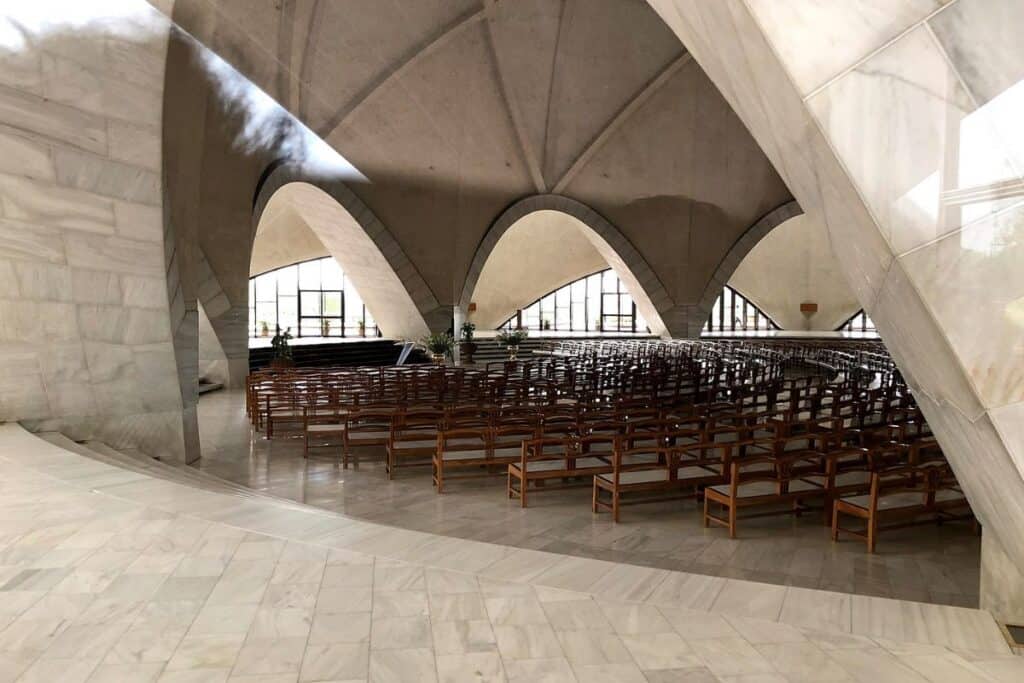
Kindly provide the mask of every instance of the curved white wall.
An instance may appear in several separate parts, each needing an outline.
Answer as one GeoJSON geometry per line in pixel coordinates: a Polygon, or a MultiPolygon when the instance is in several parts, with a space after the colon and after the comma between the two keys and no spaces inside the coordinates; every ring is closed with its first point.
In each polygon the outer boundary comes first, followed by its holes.
{"type": "Polygon", "coordinates": [[[486,261],[473,295],[476,311],[470,314],[470,319],[481,329],[493,329],[505,321],[518,309],[526,306],[547,293],[579,278],[610,266],[582,231],[578,220],[558,211],[543,210],[531,213],[521,219],[503,234],[486,261]]]}
{"type": "Polygon", "coordinates": [[[279,201],[270,203],[260,218],[250,263],[250,277],[288,265],[330,255],[323,243],[312,230],[287,197],[282,197],[279,201]]]}
{"type": "Polygon", "coordinates": [[[834,255],[824,226],[804,214],[790,219],[773,230],[754,247],[736,269],[728,284],[748,298],[785,330],[833,330],[861,308],[834,255]],[[800,312],[800,305],[805,302],[818,303],[818,312],[807,317],[800,312]]]}

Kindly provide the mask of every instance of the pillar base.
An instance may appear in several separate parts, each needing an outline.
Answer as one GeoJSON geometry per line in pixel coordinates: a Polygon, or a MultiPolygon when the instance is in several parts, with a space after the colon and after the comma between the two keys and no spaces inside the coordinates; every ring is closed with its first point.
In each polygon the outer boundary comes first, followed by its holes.
{"type": "Polygon", "coordinates": [[[980,607],[990,612],[1001,624],[1024,625],[1024,568],[1017,566],[1005,553],[995,536],[989,532],[984,532],[982,537],[981,558],[980,607]]]}

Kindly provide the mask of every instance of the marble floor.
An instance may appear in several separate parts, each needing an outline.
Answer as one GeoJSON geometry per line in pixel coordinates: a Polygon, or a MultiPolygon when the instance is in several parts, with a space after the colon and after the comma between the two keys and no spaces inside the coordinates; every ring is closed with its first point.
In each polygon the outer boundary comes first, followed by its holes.
{"type": "Polygon", "coordinates": [[[972,607],[978,604],[980,539],[967,524],[916,527],[884,533],[875,556],[866,553],[863,544],[850,539],[834,544],[818,518],[769,517],[741,522],[739,539],[729,540],[722,529],[703,529],[696,503],[687,501],[626,507],[619,525],[612,524],[608,516],[590,513],[590,489],[559,491],[533,496],[526,511],[504,497],[504,478],[454,482],[443,497],[433,493],[428,469],[405,469],[389,482],[377,457],[372,452],[358,470],[343,470],[329,457],[303,460],[300,439],[252,440],[241,393],[222,391],[203,396],[198,407],[204,457],[198,467],[209,473],[273,495],[369,521],[448,536],[635,565],[849,593],[972,607]]]}
{"type": "Polygon", "coordinates": [[[803,681],[1006,682],[1023,680],[1024,660],[1011,654],[989,615],[977,610],[864,597],[650,569],[440,537],[376,525],[263,497],[205,490],[105,464],[38,439],[15,425],[2,425],[0,437],[0,681],[114,681],[294,683],[298,681],[446,682],[509,681],[794,683],[803,681]]]}

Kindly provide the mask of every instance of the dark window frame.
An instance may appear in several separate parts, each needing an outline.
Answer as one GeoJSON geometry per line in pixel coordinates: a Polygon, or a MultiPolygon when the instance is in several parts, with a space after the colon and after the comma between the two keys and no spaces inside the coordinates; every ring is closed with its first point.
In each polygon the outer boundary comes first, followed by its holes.
{"type": "MultiPolygon", "coordinates": [[[[292,331],[295,338],[331,338],[360,337],[359,333],[349,334],[346,328],[346,313],[350,313],[344,285],[346,278],[342,269],[342,287],[323,289],[323,279],[322,270],[319,280],[319,288],[302,288],[300,273],[296,270],[296,291],[282,294],[278,280],[274,278],[274,313],[273,320],[268,320],[269,333],[273,336],[280,322],[280,301],[282,297],[293,297],[296,301],[296,324],[292,331]],[[316,293],[319,297],[321,315],[303,315],[302,298],[304,293],[316,293]],[[325,295],[340,294],[340,315],[323,315],[325,295]],[[314,332],[303,333],[303,322],[330,320],[332,325],[331,333],[326,337],[322,335],[322,323],[314,322],[314,332]]],[[[328,256],[295,262],[269,270],[249,278],[251,296],[247,306],[250,318],[250,339],[261,337],[260,320],[256,314],[256,279],[289,268],[299,268],[304,264],[325,261],[334,257],[328,256]]],[[[382,334],[374,319],[374,325],[365,327],[365,332],[361,338],[380,338],[382,334]]],[[[367,309],[364,301],[359,316],[354,318],[356,328],[358,329],[358,321],[367,319],[367,309]]],[[[262,301],[265,305],[272,302],[262,301]]]]}
{"type": "Polygon", "coordinates": [[[782,329],[772,318],[740,292],[726,284],[721,293],[713,304],[702,333],[720,333],[754,331],[769,331],[782,329]],[[748,321],[753,311],[753,327],[749,326],[748,321]],[[727,308],[732,312],[727,322],[725,313],[727,308]],[[739,310],[740,318],[736,317],[739,310]]]}
{"type": "Polygon", "coordinates": [[[616,285],[614,289],[605,289],[605,273],[614,272],[612,268],[606,268],[583,276],[550,291],[525,306],[517,309],[515,313],[498,326],[498,330],[520,328],[535,331],[590,332],[604,332],[637,333],[637,306],[620,279],[616,277],[616,285]],[[583,325],[579,326],[575,318],[571,287],[583,281],[583,325]],[[568,328],[558,325],[558,293],[563,291],[568,299],[568,328]],[[591,277],[599,277],[600,286],[597,293],[598,302],[597,311],[593,309],[587,282],[591,277]],[[543,330],[543,302],[551,297],[551,310],[553,314],[549,330],[543,330]],[[524,311],[534,306],[538,306],[538,324],[534,326],[526,326],[524,311]],[[619,313],[605,312],[605,299],[612,296],[619,297],[619,313]],[[606,320],[614,320],[616,329],[606,330],[606,320]],[[624,299],[629,302],[628,313],[621,312],[624,299]],[[600,321],[600,330],[596,329],[593,323],[596,319],[600,321]]]}

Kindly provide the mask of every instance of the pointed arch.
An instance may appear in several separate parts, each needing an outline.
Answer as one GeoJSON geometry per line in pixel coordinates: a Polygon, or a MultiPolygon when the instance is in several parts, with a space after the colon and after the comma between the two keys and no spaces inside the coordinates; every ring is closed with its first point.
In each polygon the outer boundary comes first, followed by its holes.
{"type": "Polygon", "coordinates": [[[372,313],[384,335],[397,338],[415,339],[429,333],[431,323],[448,325],[449,312],[440,306],[435,296],[398,243],[377,217],[350,189],[340,182],[320,183],[303,175],[296,167],[283,163],[269,172],[256,194],[253,213],[253,235],[263,213],[273,201],[289,201],[302,219],[323,243],[327,250],[342,266],[372,313]]]}
{"type": "Polygon", "coordinates": [[[803,211],[797,201],[792,200],[770,211],[753,224],[732,246],[722,259],[710,281],[706,285],[698,306],[702,323],[708,319],[715,302],[721,294],[738,266],[758,242],[777,227],[793,217],[802,215],[803,211]]]}
{"type": "Polygon", "coordinates": [[[613,224],[582,202],[556,194],[542,194],[521,199],[510,206],[495,220],[478,246],[463,285],[458,307],[462,312],[468,309],[484,266],[501,237],[522,218],[537,211],[557,211],[574,218],[585,227],[584,234],[622,281],[633,298],[640,313],[647,322],[653,334],[666,337],[669,333],[664,318],[671,312],[674,303],[658,277],[641,254],[613,224]]]}

